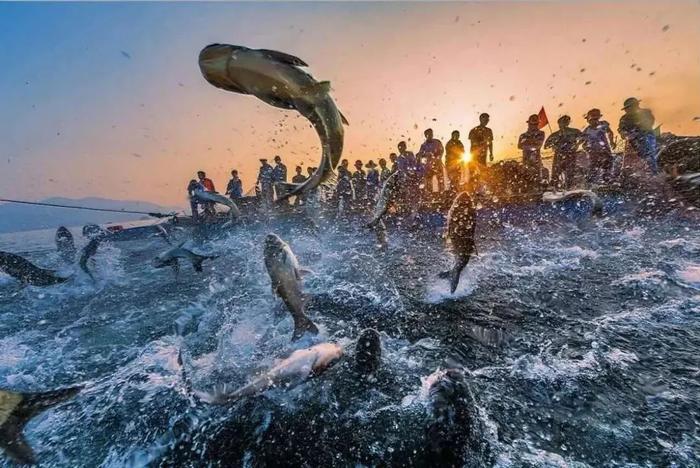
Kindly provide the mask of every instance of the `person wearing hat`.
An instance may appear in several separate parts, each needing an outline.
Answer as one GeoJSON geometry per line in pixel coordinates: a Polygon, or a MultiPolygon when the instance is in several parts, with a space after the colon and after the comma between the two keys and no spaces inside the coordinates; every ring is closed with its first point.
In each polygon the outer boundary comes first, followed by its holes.
{"type": "Polygon", "coordinates": [[[624,101],[623,109],[625,113],[620,119],[619,124],[618,131],[626,143],[625,154],[625,166],[628,166],[629,160],[635,157],[640,159],[646,162],[652,173],[656,174],[657,170],[656,137],[654,130],[655,119],[651,111],[640,107],[640,100],[632,96],[624,101]]]}
{"type": "Polygon", "coordinates": [[[613,133],[608,122],[601,119],[602,115],[601,110],[594,108],[585,113],[585,117],[588,124],[583,131],[584,148],[588,156],[589,166],[587,181],[589,184],[600,178],[602,182],[609,180],[613,164],[613,159],[612,150],[616,145],[613,133]]]}
{"type": "Polygon", "coordinates": [[[264,206],[269,207],[271,206],[274,198],[273,185],[273,169],[266,158],[260,158],[261,165],[256,183],[256,191],[260,197],[264,206]]]}
{"type": "Polygon", "coordinates": [[[545,139],[545,133],[539,129],[539,118],[537,114],[532,114],[527,121],[528,127],[526,132],[520,135],[518,142],[518,149],[522,150],[523,154],[523,164],[531,168],[535,169],[541,174],[543,168],[541,158],[541,149],[545,139]]]}
{"type": "Polygon", "coordinates": [[[580,130],[569,127],[571,119],[567,114],[558,119],[559,130],[551,134],[546,140],[544,144],[545,149],[553,148],[554,152],[554,158],[552,167],[551,182],[555,187],[560,188],[560,176],[564,175],[564,188],[568,189],[572,186],[576,164],[576,152],[582,140],[583,134],[580,130]]]}
{"type": "Polygon", "coordinates": [[[367,201],[369,205],[375,201],[380,189],[380,174],[378,169],[377,171],[377,164],[373,160],[369,160],[365,167],[368,169],[366,179],[366,189],[367,201]]]}

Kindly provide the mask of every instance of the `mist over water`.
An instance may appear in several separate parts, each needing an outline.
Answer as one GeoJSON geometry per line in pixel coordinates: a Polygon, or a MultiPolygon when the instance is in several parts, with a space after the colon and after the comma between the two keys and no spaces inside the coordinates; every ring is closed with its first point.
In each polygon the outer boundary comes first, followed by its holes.
{"type": "MultiPolygon", "coordinates": [[[[443,368],[459,366],[470,371],[469,382],[477,400],[481,427],[497,466],[692,466],[699,463],[700,375],[700,236],[697,211],[676,205],[646,212],[636,200],[606,199],[606,218],[590,218],[584,210],[520,206],[496,212],[484,208],[478,212],[478,253],[465,270],[455,296],[437,274],[452,265],[435,229],[389,229],[389,251],[377,251],[373,234],[350,223],[323,221],[317,236],[292,217],[238,227],[228,235],[195,241],[195,250],[220,255],[198,274],[183,262],[178,280],[170,269],[155,270],[149,261],[168,247],[160,238],[102,245],[94,261],[95,282],[70,265],[60,271],[76,272],[73,281],[50,288],[21,287],[6,275],[0,278],[0,387],[35,391],[83,383],[85,388],[76,398],[32,420],[25,432],[40,461],[49,466],[200,465],[258,465],[279,462],[332,466],[420,463],[427,461],[428,388],[443,368]],[[375,327],[382,336],[382,368],[372,380],[357,379],[346,359],[317,378],[288,389],[278,388],[224,407],[207,406],[190,398],[182,368],[195,389],[208,390],[223,382],[236,388],[292,351],[325,341],[340,342],[351,356],[357,334],[364,328],[375,327]],[[314,272],[304,278],[309,317],[319,326],[320,334],[291,344],[292,321],[282,302],[272,294],[262,255],[263,238],[273,231],[289,243],[302,264],[314,272]]],[[[59,266],[51,231],[1,237],[0,249],[23,254],[43,267],[59,266]]],[[[176,233],[176,242],[187,239],[185,231],[176,233]]]]}

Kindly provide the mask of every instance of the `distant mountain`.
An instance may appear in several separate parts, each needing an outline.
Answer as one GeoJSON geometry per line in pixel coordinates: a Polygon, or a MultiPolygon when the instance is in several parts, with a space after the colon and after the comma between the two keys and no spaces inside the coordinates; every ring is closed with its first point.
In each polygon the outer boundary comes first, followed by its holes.
{"type": "MultiPolygon", "coordinates": [[[[148,216],[139,214],[102,212],[62,208],[6,203],[0,203],[0,233],[14,232],[50,228],[55,228],[61,225],[68,226],[81,226],[88,223],[104,224],[108,223],[133,221],[148,218],[148,216]]],[[[75,206],[134,211],[168,213],[174,211],[181,211],[181,208],[160,206],[155,204],[141,201],[125,200],[115,200],[93,197],[74,199],[55,197],[43,200],[39,202],[75,206]]]]}

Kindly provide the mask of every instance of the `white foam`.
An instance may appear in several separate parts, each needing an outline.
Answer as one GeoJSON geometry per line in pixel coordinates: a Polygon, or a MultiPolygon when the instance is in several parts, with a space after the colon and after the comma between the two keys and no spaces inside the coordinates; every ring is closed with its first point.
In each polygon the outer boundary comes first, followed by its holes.
{"type": "Polygon", "coordinates": [[[695,286],[700,286],[700,265],[694,264],[688,264],[684,269],[677,272],[678,278],[685,283],[695,286]]]}

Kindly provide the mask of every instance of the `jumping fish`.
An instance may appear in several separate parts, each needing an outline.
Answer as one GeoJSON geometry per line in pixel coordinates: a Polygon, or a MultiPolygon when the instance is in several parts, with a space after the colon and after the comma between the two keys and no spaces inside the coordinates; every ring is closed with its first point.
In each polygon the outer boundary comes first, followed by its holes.
{"type": "Polygon", "coordinates": [[[391,204],[395,199],[398,193],[398,179],[399,175],[398,173],[394,173],[384,182],[373,213],[372,218],[367,224],[367,227],[372,228],[378,225],[382,218],[389,208],[391,204]]]}
{"type": "Polygon", "coordinates": [[[204,260],[217,258],[217,256],[209,256],[197,254],[184,247],[185,241],[179,245],[159,255],[153,259],[152,264],[155,268],[163,268],[167,266],[173,267],[176,273],[179,271],[179,259],[187,260],[190,261],[195,271],[202,272],[202,264],[204,260]]]}
{"type": "Polygon", "coordinates": [[[57,276],[53,270],[44,269],[35,265],[21,256],[7,252],[0,251],[0,269],[21,282],[37,286],[49,286],[65,282],[70,278],[57,276]]]}
{"type": "Polygon", "coordinates": [[[603,203],[596,193],[590,190],[571,190],[573,191],[559,192],[544,192],[541,199],[546,202],[560,202],[574,200],[579,200],[586,198],[592,203],[592,209],[591,213],[593,216],[600,217],[603,215],[603,203]]]}
{"type": "Polygon", "coordinates": [[[303,271],[290,247],[275,234],[269,234],[265,240],[264,253],[264,260],[271,282],[273,293],[280,296],[291,313],[294,323],[294,329],[292,340],[297,340],[307,331],[317,335],[319,328],[305,315],[305,302],[302,290],[301,275],[303,271]]]}
{"type": "Polygon", "coordinates": [[[305,62],[294,56],[278,51],[262,49],[257,50],[235,45],[219,44],[211,44],[201,51],[199,57],[199,65],[204,78],[211,84],[222,89],[242,94],[251,94],[270,105],[285,109],[295,109],[311,122],[320,138],[322,149],[322,157],[317,169],[309,179],[300,185],[293,185],[278,201],[310,190],[334,177],[334,170],[340,160],[343,148],[344,136],[343,124],[348,124],[347,120],[338,110],[335,103],[329,94],[331,85],[328,81],[318,82],[309,74],[298,67],[308,67],[305,62]]]}
{"type": "Polygon", "coordinates": [[[461,192],[455,199],[448,213],[447,222],[446,236],[450,242],[452,252],[455,258],[455,262],[453,268],[441,274],[440,277],[445,277],[450,279],[450,285],[451,293],[454,293],[459,283],[460,276],[462,271],[469,261],[471,256],[475,251],[474,234],[476,222],[476,211],[470,195],[465,192],[461,192]]]}
{"type": "Polygon", "coordinates": [[[41,393],[21,393],[0,389],[0,446],[8,457],[20,464],[36,464],[36,458],[32,449],[24,438],[22,433],[25,426],[31,419],[40,413],[73,397],[80,391],[83,387],[73,387],[41,393]]]}
{"type": "Polygon", "coordinates": [[[202,190],[197,190],[194,195],[198,200],[205,201],[221,204],[228,207],[229,211],[228,213],[232,220],[237,218],[241,216],[240,210],[233,200],[227,197],[222,195],[215,192],[211,192],[202,190]]]}
{"type": "Polygon", "coordinates": [[[75,261],[76,249],[72,233],[64,226],[60,226],[57,230],[55,236],[55,241],[57,249],[63,261],[67,263],[71,263],[75,261]]]}
{"type": "Polygon", "coordinates": [[[92,273],[88,267],[88,260],[94,256],[103,240],[108,236],[106,235],[97,235],[92,237],[86,246],[82,249],[80,258],[79,263],[80,268],[94,281],[96,281],[92,273]]]}
{"type": "Polygon", "coordinates": [[[225,385],[218,388],[212,393],[202,392],[194,392],[202,401],[213,404],[227,404],[248,396],[259,394],[273,387],[283,386],[287,388],[298,384],[312,377],[317,376],[333,365],[343,354],[343,348],[333,343],[322,343],[308,348],[295,351],[287,358],[281,361],[246,385],[242,387],[232,391],[225,385]]]}

